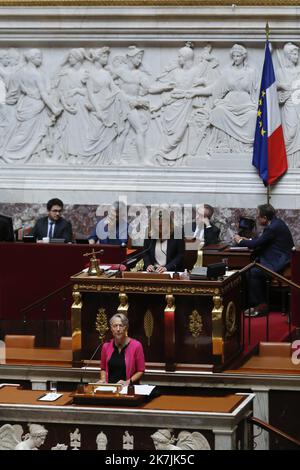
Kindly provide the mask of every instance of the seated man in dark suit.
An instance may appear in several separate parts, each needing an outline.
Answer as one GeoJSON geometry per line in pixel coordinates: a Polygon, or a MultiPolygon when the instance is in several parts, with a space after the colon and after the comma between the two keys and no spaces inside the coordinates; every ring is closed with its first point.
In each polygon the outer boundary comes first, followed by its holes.
{"type": "MultiPolygon", "coordinates": [[[[264,266],[276,272],[280,271],[291,262],[291,252],[294,246],[293,238],[289,229],[283,220],[276,217],[275,209],[270,204],[258,205],[258,220],[259,224],[265,227],[262,234],[258,238],[250,239],[243,238],[239,235],[235,235],[234,239],[238,246],[245,247],[252,249],[259,249],[257,261],[264,266]]],[[[248,278],[248,294],[249,302],[251,309],[245,313],[251,316],[259,316],[265,314],[267,310],[266,297],[266,276],[259,268],[252,268],[248,278]]]]}
{"type": "Polygon", "coordinates": [[[67,242],[71,242],[73,237],[72,236],[72,226],[70,222],[66,220],[62,217],[63,203],[59,198],[55,198],[48,201],[47,206],[48,216],[43,217],[38,220],[31,233],[31,235],[35,236],[37,240],[41,240],[46,237],[52,238],[63,239],[67,242]]]}
{"type": "Polygon", "coordinates": [[[151,238],[144,240],[144,250],[148,250],[144,257],[144,269],[150,272],[162,273],[166,271],[183,271],[184,267],[183,262],[185,246],[185,242],[182,238],[178,239],[174,238],[174,220],[167,211],[159,214],[155,213],[152,217],[150,231],[151,238]]]}
{"type": "Polygon", "coordinates": [[[208,204],[201,205],[197,212],[195,224],[194,222],[193,227],[194,232],[192,238],[196,240],[200,240],[204,241],[204,245],[208,245],[220,243],[219,242],[220,229],[215,225],[211,221],[214,212],[214,208],[208,204]]]}

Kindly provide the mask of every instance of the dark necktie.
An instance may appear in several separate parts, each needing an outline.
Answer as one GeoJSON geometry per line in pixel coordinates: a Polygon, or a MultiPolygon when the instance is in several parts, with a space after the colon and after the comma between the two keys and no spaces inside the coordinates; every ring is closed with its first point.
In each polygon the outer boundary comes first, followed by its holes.
{"type": "Polygon", "coordinates": [[[50,221],[49,226],[49,237],[50,239],[53,238],[53,230],[54,222],[50,221]]]}

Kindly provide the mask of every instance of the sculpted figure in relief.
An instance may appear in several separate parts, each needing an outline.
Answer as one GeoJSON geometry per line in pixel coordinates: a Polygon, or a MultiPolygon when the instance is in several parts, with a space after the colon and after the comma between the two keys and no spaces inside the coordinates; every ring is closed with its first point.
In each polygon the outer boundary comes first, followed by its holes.
{"type": "MultiPolygon", "coordinates": [[[[14,74],[16,73],[20,67],[19,60],[20,62],[20,55],[18,50],[14,48],[9,49],[0,51],[0,149],[3,144],[3,140],[9,128],[14,125],[14,121],[15,111],[13,106],[10,106],[11,103],[9,102],[13,95],[10,84],[13,83],[14,74]],[[10,87],[10,100],[7,96],[7,92],[10,87]]],[[[13,104],[15,102],[13,98],[13,104]]]]}
{"type": "Polygon", "coordinates": [[[247,59],[247,51],[245,47],[236,43],[231,49],[230,54],[232,61],[231,66],[224,70],[220,78],[213,87],[201,90],[203,94],[212,94],[214,103],[210,118],[212,130],[209,146],[212,152],[240,152],[251,151],[253,146],[256,118],[257,106],[256,97],[258,81],[256,70],[248,66],[247,59]]]}
{"type": "Polygon", "coordinates": [[[101,431],[97,436],[96,439],[97,450],[106,450],[107,448],[108,439],[106,435],[106,434],[101,431]]]}
{"type": "Polygon", "coordinates": [[[181,431],[176,439],[171,430],[167,429],[159,429],[151,436],[156,450],[212,450],[207,440],[201,433],[197,432],[181,431]]]}
{"type": "MultiPolygon", "coordinates": [[[[38,424],[28,424],[29,432],[23,436],[23,429],[21,425],[15,425],[5,424],[0,427],[0,450],[38,450],[44,443],[46,439],[48,432],[46,428],[42,425],[38,424]]],[[[67,446],[64,444],[57,443],[56,446],[51,447],[51,450],[67,450],[67,446]]]]}
{"type": "Polygon", "coordinates": [[[90,111],[88,135],[86,146],[86,154],[94,156],[92,162],[95,164],[111,164],[121,152],[118,146],[118,137],[124,132],[127,115],[130,110],[118,87],[114,82],[111,73],[106,69],[110,52],[110,47],[103,47],[101,48],[89,51],[88,59],[93,63],[93,68],[90,70],[87,85],[88,98],[90,103],[90,111]]]}
{"type": "Polygon", "coordinates": [[[15,123],[10,128],[0,150],[0,158],[7,162],[16,160],[26,162],[32,159],[33,156],[38,155],[46,148],[43,145],[43,140],[47,133],[47,129],[51,123],[51,116],[56,117],[63,111],[52,101],[48,92],[44,78],[39,69],[42,64],[42,52],[38,49],[31,49],[24,54],[26,64],[9,80],[6,102],[12,105],[16,104],[16,110],[15,123]]]}
{"type": "Polygon", "coordinates": [[[135,145],[139,163],[147,163],[147,151],[145,143],[145,134],[149,127],[150,115],[149,111],[150,105],[149,101],[146,97],[147,94],[158,94],[171,89],[173,85],[167,84],[155,84],[151,75],[142,64],[144,54],[144,50],[134,46],[129,46],[126,55],[126,61],[120,57],[115,57],[113,73],[116,81],[122,92],[128,106],[127,121],[127,126],[123,134],[120,146],[120,155],[130,152],[130,134],[134,134],[135,145]]]}
{"type": "Polygon", "coordinates": [[[64,161],[74,162],[79,158],[85,155],[85,145],[89,128],[88,121],[88,111],[86,107],[87,98],[86,83],[88,76],[88,71],[84,68],[85,52],[83,48],[77,48],[69,51],[64,60],[55,80],[55,87],[61,104],[63,108],[63,113],[58,122],[54,134],[54,139],[55,143],[53,155],[54,160],[62,159],[64,161]]]}
{"type": "Polygon", "coordinates": [[[279,98],[279,102],[281,106],[282,121],[285,143],[289,166],[291,168],[300,168],[300,76],[299,53],[299,49],[295,44],[287,43],[283,46],[283,51],[278,51],[277,55],[279,66],[277,73],[277,83],[279,98]]]}
{"type": "Polygon", "coordinates": [[[24,438],[24,440],[16,445],[15,450],[38,450],[39,447],[43,444],[44,444],[48,431],[46,430],[44,426],[37,424],[29,424],[29,432],[24,438]]]}
{"type": "MultiPolygon", "coordinates": [[[[178,51],[177,65],[157,78],[161,80],[167,75],[170,82],[174,84],[174,88],[171,92],[164,95],[161,105],[162,109],[161,114],[162,140],[161,145],[155,157],[157,161],[162,165],[174,165],[183,163],[184,159],[189,154],[194,152],[190,149],[196,144],[190,142],[190,133],[189,133],[192,117],[194,98],[199,95],[195,92],[198,86],[207,84],[206,80],[202,77],[203,71],[199,66],[194,64],[194,51],[191,43],[188,43],[178,51]]],[[[159,111],[157,107],[154,111],[159,111]]],[[[208,120],[208,115],[205,119],[208,120]]]]}

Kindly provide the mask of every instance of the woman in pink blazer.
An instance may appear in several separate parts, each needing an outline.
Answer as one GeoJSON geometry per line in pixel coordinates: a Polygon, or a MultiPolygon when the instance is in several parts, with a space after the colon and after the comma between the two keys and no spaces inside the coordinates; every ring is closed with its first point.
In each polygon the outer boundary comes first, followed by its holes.
{"type": "Polygon", "coordinates": [[[128,318],[123,314],[115,314],[110,320],[110,325],[113,339],[103,345],[101,355],[101,382],[112,383],[120,383],[127,386],[130,383],[138,383],[142,376],[145,370],[145,362],[142,344],[138,341],[128,336],[128,318]]]}

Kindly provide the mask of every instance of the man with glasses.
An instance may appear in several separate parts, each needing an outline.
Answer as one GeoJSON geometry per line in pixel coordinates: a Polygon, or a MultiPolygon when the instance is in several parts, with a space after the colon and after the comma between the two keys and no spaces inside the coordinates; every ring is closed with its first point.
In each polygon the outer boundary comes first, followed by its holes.
{"type": "Polygon", "coordinates": [[[47,206],[48,215],[37,220],[36,224],[33,229],[31,234],[38,240],[42,240],[44,238],[49,238],[49,241],[54,238],[59,239],[63,239],[67,242],[72,242],[72,226],[70,222],[66,220],[62,217],[63,206],[63,202],[58,198],[54,198],[48,201],[47,206]]]}

